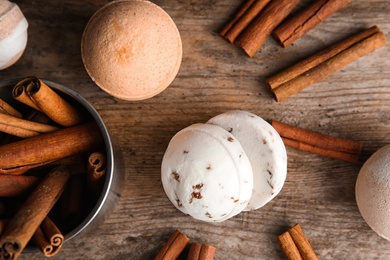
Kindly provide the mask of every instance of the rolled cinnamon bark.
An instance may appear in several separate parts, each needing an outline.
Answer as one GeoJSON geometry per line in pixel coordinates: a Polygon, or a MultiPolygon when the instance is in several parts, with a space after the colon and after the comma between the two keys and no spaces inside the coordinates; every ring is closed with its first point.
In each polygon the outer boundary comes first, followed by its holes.
{"type": "Polygon", "coordinates": [[[297,14],[292,17],[278,26],[271,34],[277,39],[281,46],[285,47],[289,45],[302,36],[317,25],[350,2],[352,0],[318,0],[313,2],[308,6],[297,14]]]}
{"type": "Polygon", "coordinates": [[[190,245],[188,256],[187,255],[187,260],[213,260],[215,254],[216,248],[210,245],[206,244],[201,244],[194,242],[193,241],[190,245]]]}
{"type": "Polygon", "coordinates": [[[292,238],[289,232],[287,231],[280,235],[279,235],[277,239],[280,246],[287,260],[302,260],[302,258],[299,251],[292,238]]]}
{"type": "Polygon", "coordinates": [[[171,236],[163,247],[155,257],[154,260],[165,260],[176,259],[184,249],[189,242],[190,240],[187,236],[183,234],[178,230],[176,230],[171,236]]]}
{"type": "Polygon", "coordinates": [[[62,98],[58,94],[42,81],[35,77],[28,77],[23,80],[17,83],[14,88],[13,93],[14,98],[26,103],[26,104],[31,106],[31,102],[26,102],[24,96],[25,94],[35,105],[31,107],[34,107],[43,112],[55,122],[63,126],[73,126],[78,124],[84,121],[84,117],[72,106],[62,98]]]}
{"type": "Polygon", "coordinates": [[[254,19],[265,7],[270,1],[271,0],[256,0],[254,1],[250,0],[243,6],[237,14],[238,15],[234,18],[234,22],[231,26],[229,23],[227,26],[230,26],[229,30],[227,30],[225,34],[223,34],[224,38],[228,40],[231,43],[235,42],[236,39],[240,34],[254,19]]]}
{"type": "Polygon", "coordinates": [[[242,16],[251,6],[256,0],[247,0],[239,9],[234,16],[223,28],[220,32],[221,37],[222,36],[226,36],[225,35],[232,27],[242,16]]]}
{"type": "Polygon", "coordinates": [[[247,27],[237,38],[235,44],[243,49],[246,54],[250,57],[253,57],[256,52],[261,46],[274,29],[285,19],[299,2],[299,0],[274,0],[269,2],[266,6],[247,27]]]}
{"type": "Polygon", "coordinates": [[[32,240],[38,247],[43,254],[48,257],[53,256],[59,252],[62,247],[63,242],[64,238],[61,232],[48,216],[46,217],[33,235],[32,240]]]}
{"type": "Polygon", "coordinates": [[[87,187],[93,197],[95,198],[99,196],[102,190],[104,183],[104,177],[106,173],[106,160],[105,155],[100,152],[94,152],[88,157],[87,172],[87,187]]]}
{"type": "Polygon", "coordinates": [[[1,113],[13,116],[18,118],[22,118],[22,114],[6,102],[2,99],[0,97],[0,113],[1,113]]]}
{"type": "MultiPolygon", "coordinates": [[[[0,125],[9,126],[18,129],[30,131],[36,133],[46,133],[54,131],[61,129],[58,127],[46,124],[39,123],[31,121],[0,113],[0,125]]],[[[19,136],[17,132],[8,131],[7,133],[13,135],[21,137],[23,137],[24,136],[19,136]]],[[[27,136],[30,137],[32,136],[27,136]]]]}
{"type": "Polygon", "coordinates": [[[76,126],[63,129],[53,132],[44,134],[8,144],[0,146],[0,173],[15,174],[22,174],[24,169],[29,169],[32,167],[40,166],[56,160],[80,153],[101,148],[104,142],[98,126],[94,121],[76,126]],[[17,171],[18,168],[22,169],[22,172],[17,171]]]}
{"type": "Polygon", "coordinates": [[[66,167],[59,166],[52,171],[43,179],[10,221],[7,225],[3,233],[0,237],[0,259],[17,259],[35,232],[56,202],[60,196],[70,175],[66,167]]]}
{"type": "Polygon", "coordinates": [[[32,191],[39,182],[39,178],[35,176],[28,176],[20,175],[22,176],[6,175],[0,175],[0,197],[12,197],[19,196],[25,194],[30,191],[32,191]]]}

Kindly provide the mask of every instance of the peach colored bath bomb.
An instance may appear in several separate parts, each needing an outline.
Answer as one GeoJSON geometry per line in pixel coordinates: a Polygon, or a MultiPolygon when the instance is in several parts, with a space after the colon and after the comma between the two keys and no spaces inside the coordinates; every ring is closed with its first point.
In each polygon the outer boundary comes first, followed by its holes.
{"type": "Polygon", "coordinates": [[[363,218],[366,222],[377,234],[390,241],[390,144],[385,146],[373,154],[364,164],[359,173],[356,184],[356,199],[358,207],[363,218]]]}
{"type": "Polygon", "coordinates": [[[153,97],[167,88],[175,78],[179,70],[182,57],[182,44],[179,32],[173,20],[162,8],[148,1],[136,0],[121,0],[108,3],[94,14],[89,21],[83,33],[81,48],[84,65],[89,75],[98,86],[112,96],[126,100],[141,100],[153,97]]]}

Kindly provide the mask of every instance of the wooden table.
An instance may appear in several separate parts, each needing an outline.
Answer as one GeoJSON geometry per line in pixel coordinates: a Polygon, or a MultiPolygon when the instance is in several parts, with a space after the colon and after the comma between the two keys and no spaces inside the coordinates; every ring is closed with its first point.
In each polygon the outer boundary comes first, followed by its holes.
{"type": "MultiPolygon", "coordinates": [[[[270,37],[253,58],[248,58],[242,51],[219,36],[218,32],[231,17],[242,1],[229,0],[217,1],[204,0],[154,1],[170,14],[180,30],[183,43],[183,56],[182,65],[177,77],[168,89],[159,95],[144,101],[130,102],[113,98],[98,88],[87,75],[81,59],[80,46],[82,32],[91,15],[109,1],[105,0],[31,1],[15,1],[24,12],[29,24],[29,37],[27,49],[17,64],[0,72],[0,79],[31,75],[63,84],[78,92],[94,106],[102,117],[123,160],[123,165],[118,169],[125,177],[119,201],[105,222],[95,230],[78,236],[65,244],[62,251],[52,259],[151,259],[160,249],[175,229],[179,229],[194,241],[211,244],[217,248],[216,259],[284,259],[276,240],[277,236],[296,223],[300,224],[320,259],[390,259],[390,243],[373,232],[363,220],[356,205],[354,191],[355,181],[362,163],[355,164],[319,156],[288,148],[288,175],[282,192],[271,202],[262,208],[252,212],[246,212],[224,222],[215,224],[199,222],[181,213],[170,203],[163,190],[160,178],[160,164],[170,138],[178,131],[190,124],[204,122],[213,116],[231,109],[248,110],[268,120],[273,119],[323,133],[363,141],[363,160],[390,141],[390,49],[389,44],[362,58],[283,102],[276,102],[265,84],[264,78],[361,29],[377,25],[390,36],[390,3],[386,0],[355,0],[312,30],[291,46],[283,49],[270,37]]],[[[44,259],[40,253],[22,254],[21,259],[44,259]]],[[[306,5],[311,1],[302,1],[298,9],[306,5]]]]}

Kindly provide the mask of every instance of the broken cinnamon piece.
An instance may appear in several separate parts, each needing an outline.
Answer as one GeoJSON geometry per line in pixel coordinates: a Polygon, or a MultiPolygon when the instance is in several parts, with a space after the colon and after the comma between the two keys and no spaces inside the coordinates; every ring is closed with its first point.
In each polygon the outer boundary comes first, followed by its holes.
{"type": "Polygon", "coordinates": [[[155,257],[154,259],[157,260],[167,260],[176,259],[184,249],[188,243],[189,243],[190,239],[179,231],[180,230],[175,230],[175,231],[171,236],[163,247],[155,257]]]}
{"type": "Polygon", "coordinates": [[[187,260],[211,260],[213,259],[215,254],[216,248],[210,245],[206,244],[201,244],[194,242],[193,241],[190,245],[190,247],[188,255],[187,260]]]}
{"type": "Polygon", "coordinates": [[[231,43],[234,43],[236,39],[240,34],[253,20],[264,8],[271,0],[249,0],[241,7],[232,21],[227,24],[220,34],[231,43]]]}
{"type": "Polygon", "coordinates": [[[303,260],[316,260],[318,259],[313,249],[299,224],[297,224],[288,230],[288,231],[298,250],[303,260]]]}
{"type": "Polygon", "coordinates": [[[285,145],[297,149],[322,155],[351,162],[358,162],[362,147],[361,142],[353,140],[345,139],[326,135],[286,124],[273,120],[272,125],[282,138],[285,145]]]}
{"type": "Polygon", "coordinates": [[[292,238],[288,231],[287,231],[280,235],[279,235],[277,239],[280,246],[287,260],[302,260],[302,258],[299,251],[292,238]]]}
{"type": "Polygon", "coordinates": [[[60,196],[68,180],[70,175],[66,167],[62,167],[60,166],[51,171],[37,186],[7,225],[0,237],[0,259],[17,259],[35,232],[56,202],[60,196]]]}
{"type": "Polygon", "coordinates": [[[386,44],[386,38],[383,32],[380,31],[378,27],[374,26],[352,36],[325,49],[270,77],[266,78],[268,84],[275,97],[276,101],[281,101],[293,95],[328,76],[346,66],[356,60],[370,53],[386,44]]]}
{"type": "Polygon", "coordinates": [[[235,44],[243,49],[244,51],[249,57],[253,57],[256,52],[261,46],[274,29],[285,19],[299,2],[299,0],[273,0],[268,3],[265,7],[253,20],[242,32],[236,39],[235,44]]]}
{"type": "Polygon", "coordinates": [[[289,45],[302,36],[317,25],[336,12],[352,0],[318,0],[313,2],[304,9],[286,21],[281,24],[273,31],[272,35],[277,39],[281,46],[285,47],[289,45]]]}

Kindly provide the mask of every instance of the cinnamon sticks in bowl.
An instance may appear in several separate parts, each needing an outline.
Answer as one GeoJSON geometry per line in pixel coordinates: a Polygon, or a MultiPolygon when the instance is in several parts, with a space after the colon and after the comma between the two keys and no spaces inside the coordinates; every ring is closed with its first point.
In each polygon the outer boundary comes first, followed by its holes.
{"type": "Polygon", "coordinates": [[[101,118],[91,105],[78,94],[59,84],[34,77],[28,77],[21,79],[13,79],[0,82],[0,125],[13,126],[14,130],[2,134],[0,141],[0,205],[2,209],[0,213],[0,259],[16,259],[24,249],[29,251],[39,249],[46,256],[56,255],[62,247],[63,243],[85,230],[92,229],[102,222],[112,208],[118,194],[117,177],[114,173],[114,160],[113,149],[109,135],[101,118]],[[90,163],[94,163],[96,178],[93,183],[87,185],[88,169],[90,163]],[[16,133],[27,130],[36,133],[30,136],[21,136],[16,133]],[[98,154],[100,164],[95,165],[97,160],[88,159],[91,154],[98,154]],[[42,125],[51,131],[37,131],[36,126],[42,125]],[[20,95],[26,100],[20,101],[20,95]],[[48,193],[53,188],[53,193],[48,193]]]}

